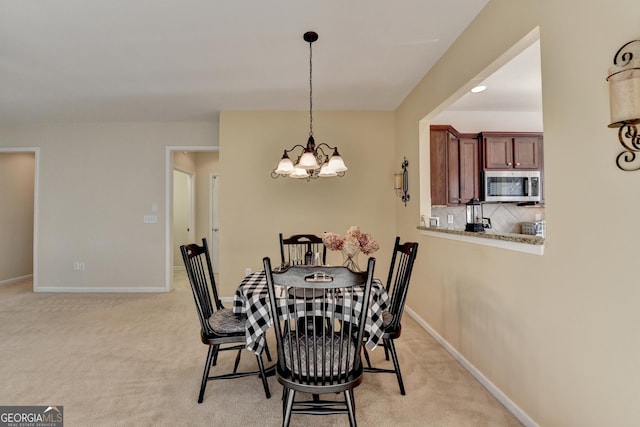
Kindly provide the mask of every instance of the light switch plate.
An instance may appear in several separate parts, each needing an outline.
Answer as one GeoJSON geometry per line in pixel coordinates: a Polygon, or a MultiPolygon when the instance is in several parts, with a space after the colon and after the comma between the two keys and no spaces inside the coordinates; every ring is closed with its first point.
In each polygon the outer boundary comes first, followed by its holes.
{"type": "Polygon", "coordinates": [[[157,221],[158,217],[155,215],[144,215],[143,219],[143,223],[157,223],[157,221]]]}
{"type": "Polygon", "coordinates": [[[440,226],[440,218],[438,217],[430,217],[429,220],[429,226],[432,227],[436,227],[440,226]]]}

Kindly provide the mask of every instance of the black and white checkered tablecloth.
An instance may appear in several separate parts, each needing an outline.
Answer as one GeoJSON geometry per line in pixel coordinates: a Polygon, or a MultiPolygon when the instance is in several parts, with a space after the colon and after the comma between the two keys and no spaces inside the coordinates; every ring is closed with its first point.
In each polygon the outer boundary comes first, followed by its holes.
{"type": "MultiPolygon", "coordinates": [[[[265,271],[259,271],[246,276],[238,287],[234,296],[233,307],[234,314],[247,314],[246,331],[246,348],[259,355],[264,348],[266,331],[272,325],[265,271]]],[[[372,351],[377,345],[383,334],[383,326],[382,311],[388,307],[389,297],[384,287],[378,279],[374,279],[371,290],[370,302],[368,310],[367,321],[365,325],[365,333],[369,338],[365,346],[372,351]]]]}

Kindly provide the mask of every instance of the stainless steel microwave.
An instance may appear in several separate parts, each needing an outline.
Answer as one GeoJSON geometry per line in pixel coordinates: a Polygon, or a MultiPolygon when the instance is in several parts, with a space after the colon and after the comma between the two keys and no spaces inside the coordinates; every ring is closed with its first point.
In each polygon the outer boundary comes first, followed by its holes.
{"type": "Polygon", "coordinates": [[[540,171],[517,171],[485,171],[483,175],[483,200],[487,202],[541,202],[542,187],[540,171]]]}

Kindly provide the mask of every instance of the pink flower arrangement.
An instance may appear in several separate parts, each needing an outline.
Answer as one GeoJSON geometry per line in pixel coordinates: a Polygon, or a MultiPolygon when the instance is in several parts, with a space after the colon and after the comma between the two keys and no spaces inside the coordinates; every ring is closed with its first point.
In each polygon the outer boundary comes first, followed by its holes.
{"type": "Polygon", "coordinates": [[[344,237],[332,232],[325,232],[322,237],[324,245],[331,250],[341,250],[349,257],[353,257],[362,251],[366,256],[380,249],[378,243],[373,239],[369,233],[363,233],[358,226],[351,226],[344,237]]]}
{"type": "Polygon", "coordinates": [[[342,250],[344,244],[345,238],[335,233],[329,232],[324,232],[322,238],[323,242],[326,247],[331,250],[342,250]]]}

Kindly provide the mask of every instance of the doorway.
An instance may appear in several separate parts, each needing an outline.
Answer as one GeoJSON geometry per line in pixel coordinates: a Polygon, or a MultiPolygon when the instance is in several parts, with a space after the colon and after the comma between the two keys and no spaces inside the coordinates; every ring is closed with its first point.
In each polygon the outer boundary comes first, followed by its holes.
{"type": "Polygon", "coordinates": [[[33,292],[38,290],[37,252],[38,232],[37,228],[39,160],[39,147],[0,147],[0,156],[2,156],[2,172],[9,174],[1,180],[3,185],[0,189],[0,194],[3,194],[2,199],[8,203],[0,217],[0,229],[4,228],[3,239],[4,243],[0,243],[0,253],[4,253],[3,259],[10,262],[3,266],[0,262],[0,285],[31,279],[33,292]]]}
{"type": "MultiPolygon", "coordinates": [[[[178,146],[170,146],[166,148],[165,185],[165,233],[166,237],[165,264],[165,291],[170,291],[173,287],[174,268],[184,268],[179,248],[181,244],[187,243],[200,242],[203,237],[207,238],[214,263],[217,262],[219,248],[213,246],[220,240],[213,233],[213,229],[218,228],[217,221],[215,228],[213,224],[214,216],[211,212],[214,191],[212,185],[213,180],[212,176],[218,174],[218,147],[178,146]],[[174,217],[185,214],[181,212],[174,212],[175,200],[184,196],[175,194],[176,188],[182,188],[191,195],[191,202],[186,206],[191,206],[192,218],[190,224],[182,227],[182,231],[174,230],[174,217]],[[178,182],[174,182],[174,171],[192,176],[190,189],[186,190],[187,186],[184,175],[176,174],[178,182]]],[[[215,265],[213,270],[217,272],[219,264],[215,265]]],[[[179,202],[183,207],[187,202],[179,202]]]]}

